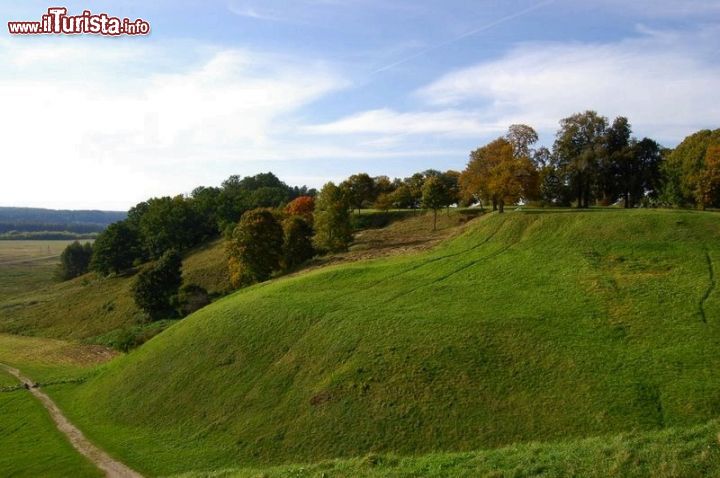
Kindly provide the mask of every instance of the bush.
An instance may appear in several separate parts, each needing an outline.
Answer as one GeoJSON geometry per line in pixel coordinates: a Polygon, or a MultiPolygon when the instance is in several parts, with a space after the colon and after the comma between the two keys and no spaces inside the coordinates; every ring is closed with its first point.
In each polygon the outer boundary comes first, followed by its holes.
{"type": "Polygon", "coordinates": [[[80,244],[77,240],[64,249],[60,257],[60,264],[59,277],[63,280],[68,280],[84,274],[88,271],[93,252],[93,248],[91,243],[80,244]]]}
{"type": "Polygon", "coordinates": [[[172,250],[167,252],[156,262],[139,274],[133,287],[133,293],[135,301],[139,308],[146,312],[152,320],[157,320],[174,315],[172,305],[176,300],[176,296],[182,280],[181,271],[181,257],[176,251],[172,250]]]}
{"type": "Polygon", "coordinates": [[[177,309],[179,314],[184,317],[191,314],[200,309],[210,304],[210,299],[207,290],[195,284],[189,284],[181,287],[177,296],[177,309]]]}

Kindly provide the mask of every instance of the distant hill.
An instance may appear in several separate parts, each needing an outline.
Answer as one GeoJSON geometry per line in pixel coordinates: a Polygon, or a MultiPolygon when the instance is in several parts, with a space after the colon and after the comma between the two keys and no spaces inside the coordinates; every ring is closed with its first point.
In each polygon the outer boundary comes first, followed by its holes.
{"type": "Polygon", "coordinates": [[[52,232],[59,232],[64,231],[79,234],[97,233],[103,230],[110,224],[125,218],[127,213],[118,211],[80,210],[56,210],[36,208],[0,207],[0,235],[13,231],[21,233],[52,232]]]}

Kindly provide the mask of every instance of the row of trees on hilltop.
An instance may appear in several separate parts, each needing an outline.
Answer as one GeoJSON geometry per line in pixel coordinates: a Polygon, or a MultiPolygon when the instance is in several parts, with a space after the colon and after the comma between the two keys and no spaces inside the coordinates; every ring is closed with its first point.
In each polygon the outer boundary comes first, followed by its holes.
{"type": "Polygon", "coordinates": [[[470,153],[470,159],[460,178],[462,202],[488,202],[502,212],[505,204],[513,204],[520,200],[538,202],[542,205],[589,207],[594,204],[609,205],[620,202],[626,209],[640,205],[693,207],[720,207],[720,130],[699,132],[687,138],[674,150],[666,149],[650,138],[639,139],[632,136],[631,126],[627,118],[619,117],[611,122],[591,110],[562,119],[552,149],[535,146],[539,135],[528,125],[512,125],[505,135],[470,153]]]}

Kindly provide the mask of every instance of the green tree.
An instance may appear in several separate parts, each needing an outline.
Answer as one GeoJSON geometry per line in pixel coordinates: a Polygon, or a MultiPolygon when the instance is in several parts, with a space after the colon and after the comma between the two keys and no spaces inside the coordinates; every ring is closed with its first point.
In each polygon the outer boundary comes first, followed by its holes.
{"type": "Polygon", "coordinates": [[[146,210],[140,219],[140,233],[144,247],[151,258],[158,258],[166,251],[172,249],[183,251],[198,244],[204,236],[204,221],[199,217],[188,199],[182,196],[154,198],[148,201],[146,210]]]}
{"type": "Polygon", "coordinates": [[[632,139],[624,153],[614,157],[615,183],[614,189],[621,195],[625,209],[636,205],[647,195],[653,198],[657,197],[660,187],[661,178],[660,173],[661,164],[663,159],[662,149],[659,144],[647,137],[640,141],[632,139]]]}
{"type": "Polygon", "coordinates": [[[147,313],[152,320],[157,320],[170,317],[174,314],[173,305],[182,281],[181,267],[182,263],[179,253],[173,250],[168,250],[156,262],[150,265],[140,272],[133,286],[133,297],[138,307],[147,313]]]}
{"type": "Polygon", "coordinates": [[[370,203],[375,199],[376,195],[375,181],[366,173],[359,173],[351,176],[341,183],[340,187],[346,194],[352,208],[357,209],[359,215],[362,208],[365,204],[370,203]]]}
{"type": "Polygon", "coordinates": [[[380,193],[373,204],[374,208],[382,211],[386,214],[393,207],[394,203],[394,198],[392,193],[380,193]]]}
{"type": "Polygon", "coordinates": [[[141,257],[141,250],[139,237],[135,229],[130,227],[128,223],[121,221],[110,225],[107,229],[100,234],[93,245],[93,251],[90,268],[96,271],[103,275],[108,275],[111,273],[119,273],[132,267],[135,260],[141,257]]]}
{"type": "Polygon", "coordinates": [[[314,216],[315,235],[313,240],[316,247],[321,250],[334,251],[342,251],[347,249],[352,240],[352,229],[350,221],[349,206],[347,197],[340,188],[330,181],[322,189],[317,197],[314,216]]]}
{"type": "Polygon", "coordinates": [[[593,111],[586,111],[561,120],[561,127],[557,134],[553,149],[553,157],[556,168],[566,182],[575,193],[578,208],[585,208],[589,206],[592,195],[592,190],[595,184],[598,162],[598,158],[604,154],[605,140],[605,132],[607,128],[607,119],[593,111]]]}
{"type": "Polygon", "coordinates": [[[315,254],[315,250],[312,242],[313,230],[307,220],[300,216],[291,216],[285,220],[283,225],[284,233],[283,256],[283,265],[286,270],[292,269],[312,258],[315,254]]]}
{"type": "Polygon", "coordinates": [[[284,232],[281,226],[271,211],[266,209],[255,209],[245,213],[238,224],[234,229],[227,245],[232,282],[235,286],[268,280],[275,269],[279,269],[283,253],[284,232]]]}
{"type": "Polygon", "coordinates": [[[84,274],[88,271],[92,257],[93,251],[92,244],[87,241],[84,245],[76,241],[66,247],[61,254],[60,258],[59,273],[60,280],[68,280],[84,274]]]}
{"type": "Polygon", "coordinates": [[[440,176],[428,176],[422,188],[422,203],[424,207],[433,211],[433,231],[437,230],[437,211],[447,205],[448,197],[445,184],[444,183],[440,176]]]}
{"type": "Polygon", "coordinates": [[[621,185],[621,180],[630,185],[642,183],[641,172],[637,167],[631,144],[631,125],[626,117],[617,117],[604,133],[603,147],[599,154],[597,159],[595,183],[595,195],[603,205],[613,204],[626,188],[621,185]]]}

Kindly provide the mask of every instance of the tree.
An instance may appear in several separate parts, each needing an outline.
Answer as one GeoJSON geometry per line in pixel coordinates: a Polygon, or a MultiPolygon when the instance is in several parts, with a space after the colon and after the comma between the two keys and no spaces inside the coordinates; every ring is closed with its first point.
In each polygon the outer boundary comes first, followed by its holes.
{"type": "Polygon", "coordinates": [[[437,210],[446,206],[447,202],[447,194],[445,186],[442,180],[439,176],[429,176],[425,181],[422,190],[422,203],[424,207],[433,210],[433,231],[436,231],[437,215],[437,210]]]}
{"type": "Polygon", "coordinates": [[[633,207],[647,194],[656,198],[660,185],[660,170],[662,159],[662,150],[658,143],[648,138],[639,141],[632,139],[624,153],[615,156],[613,168],[615,172],[614,184],[614,190],[620,194],[625,208],[633,207]]]}
{"type": "MultiPolygon", "coordinates": [[[[490,190],[489,184],[490,172],[498,158],[496,154],[492,154],[488,144],[487,146],[471,151],[466,169],[460,174],[459,183],[462,197],[468,202],[479,201],[482,209],[484,202],[492,202],[493,210],[497,210],[497,198],[493,191],[490,190]]],[[[504,139],[506,145],[510,145],[510,151],[512,154],[512,145],[504,139]]]]}
{"type": "Polygon", "coordinates": [[[597,159],[597,168],[595,182],[595,195],[604,206],[614,203],[623,191],[619,182],[623,181],[629,184],[642,184],[641,172],[639,168],[633,167],[636,163],[631,145],[631,125],[626,117],[617,117],[604,133],[603,147],[597,159]]]}
{"type": "Polygon", "coordinates": [[[313,229],[305,218],[300,216],[292,216],[285,220],[284,225],[283,265],[286,270],[290,270],[307,261],[315,255],[315,250],[312,243],[313,229]]]}
{"type": "Polygon", "coordinates": [[[140,233],[144,247],[151,258],[158,258],[165,252],[171,249],[182,251],[199,244],[205,235],[204,222],[192,207],[190,201],[182,196],[154,198],[148,201],[146,210],[140,219],[140,233]]]}
{"type": "Polygon", "coordinates": [[[600,116],[595,111],[586,111],[561,120],[561,127],[557,134],[553,149],[553,157],[556,168],[563,177],[564,181],[574,190],[578,208],[584,208],[589,207],[593,187],[596,177],[598,159],[604,152],[605,131],[607,127],[607,118],[600,116]]]}
{"type": "Polygon", "coordinates": [[[449,170],[440,174],[439,177],[443,184],[443,188],[445,196],[445,207],[448,208],[448,215],[449,213],[449,207],[460,202],[460,172],[449,170]]]}
{"type": "Polygon", "coordinates": [[[283,253],[284,232],[282,228],[271,211],[264,209],[255,209],[245,213],[236,227],[227,243],[232,282],[236,287],[246,283],[261,282],[269,279],[273,271],[279,269],[283,253]]]}
{"type": "Polygon", "coordinates": [[[135,260],[141,256],[140,250],[141,250],[139,238],[136,231],[125,222],[121,221],[110,225],[107,229],[100,234],[93,245],[93,252],[91,262],[91,268],[103,275],[108,275],[111,273],[119,273],[132,267],[135,260]]]}
{"type": "Polygon", "coordinates": [[[286,215],[295,216],[300,216],[310,222],[312,221],[312,217],[315,206],[315,199],[310,196],[299,196],[288,204],[285,208],[286,215]]]}
{"type": "Polygon", "coordinates": [[[315,232],[314,243],[318,249],[330,251],[339,251],[346,250],[352,240],[352,230],[350,220],[348,198],[334,183],[328,182],[322,189],[317,198],[314,219],[315,232]]]}
{"type": "Polygon", "coordinates": [[[173,250],[168,250],[156,262],[140,272],[133,286],[133,295],[137,306],[148,314],[152,320],[157,320],[171,316],[173,312],[172,306],[182,281],[181,267],[182,263],[179,253],[173,250]]]}
{"type": "Polygon", "coordinates": [[[515,202],[522,198],[528,199],[536,195],[538,179],[538,173],[533,162],[528,157],[515,154],[513,145],[505,138],[499,138],[485,146],[472,152],[467,168],[461,175],[461,184],[465,195],[471,194],[479,199],[490,198],[495,206],[503,213],[505,204],[515,202]]]}
{"type": "Polygon", "coordinates": [[[373,204],[374,208],[382,211],[387,214],[388,211],[393,207],[394,203],[394,198],[392,193],[380,193],[377,198],[373,204]]]}
{"type": "Polygon", "coordinates": [[[512,124],[509,128],[505,137],[513,146],[514,153],[516,157],[525,157],[529,158],[533,155],[534,151],[531,147],[538,142],[538,134],[532,127],[522,124],[512,124]]]}
{"type": "Polygon", "coordinates": [[[92,244],[88,242],[81,244],[77,240],[66,247],[63,251],[60,257],[60,268],[59,275],[62,280],[68,280],[84,274],[89,270],[90,263],[93,251],[92,244]]]}
{"type": "Polygon", "coordinates": [[[422,198],[422,190],[424,183],[425,179],[425,175],[422,173],[416,173],[409,177],[404,179],[404,184],[409,192],[410,202],[410,208],[414,209],[418,208],[421,202],[422,198]]]}
{"type": "Polygon", "coordinates": [[[415,199],[413,194],[410,188],[407,184],[402,184],[396,188],[392,195],[393,204],[399,208],[407,209],[415,207],[415,199]]]}
{"type": "Polygon", "coordinates": [[[694,185],[694,197],[698,208],[704,210],[709,206],[715,204],[720,194],[720,144],[708,147],[704,160],[702,169],[690,180],[694,185]]]}
{"type": "Polygon", "coordinates": [[[720,128],[713,131],[708,130],[699,131],[685,138],[667,157],[662,168],[665,178],[663,195],[668,202],[683,206],[694,204],[700,208],[710,206],[720,206],[720,197],[711,193],[709,197],[703,198],[703,186],[697,182],[704,176],[706,158],[711,147],[720,145],[720,128]]]}
{"type": "Polygon", "coordinates": [[[349,202],[353,209],[357,209],[359,215],[361,209],[366,203],[370,203],[375,199],[376,195],[375,182],[367,173],[360,173],[351,176],[346,180],[341,183],[340,188],[346,192],[349,202]]]}

